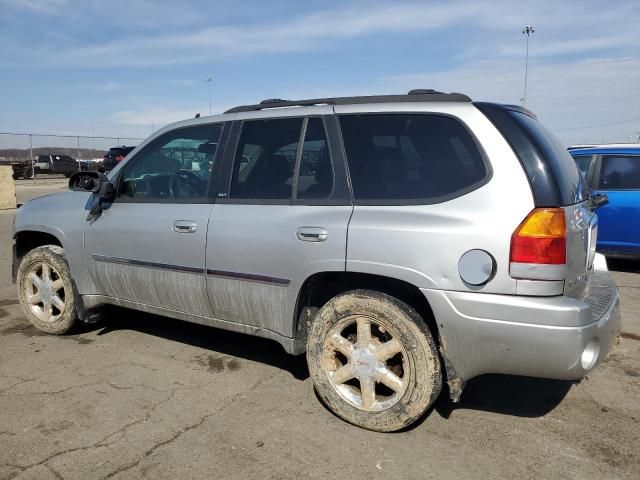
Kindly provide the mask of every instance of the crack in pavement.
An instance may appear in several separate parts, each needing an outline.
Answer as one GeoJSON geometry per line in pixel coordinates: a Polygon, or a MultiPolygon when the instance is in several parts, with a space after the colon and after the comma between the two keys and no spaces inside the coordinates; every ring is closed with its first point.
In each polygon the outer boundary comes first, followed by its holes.
{"type": "Polygon", "coordinates": [[[45,464],[45,467],[53,473],[56,479],[60,480],[64,480],[64,477],[57,471],[51,466],[47,464],[45,464]]]}
{"type": "MultiPolygon", "coordinates": [[[[84,384],[70,386],[66,388],[59,390],[32,392],[13,394],[7,395],[10,396],[19,397],[23,396],[40,395],[54,395],[66,392],[73,389],[82,388],[90,386],[100,385],[104,384],[104,381],[99,381],[97,382],[92,382],[84,384]]],[[[4,393],[4,391],[0,392],[0,393],[4,393]]]]}
{"type": "Polygon", "coordinates": [[[28,379],[16,383],[4,389],[0,390],[0,395],[1,395],[15,387],[28,382],[36,381],[36,379],[28,379]]]}
{"type": "Polygon", "coordinates": [[[151,455],[157,450],[175,441],[188,432],[198,428],[210,418],[218,414],[228,407],[233,404],[236,399],[254,390],[267,381],[275,377],[277,373],[258,382],[250,388],[234,395],[229,401],[219,408],[201,417],[199,421],[184,428],[175,433],[172,437],[157,443],[150,448],[146,450],[142,456],[133,462],[123,465],[114,471],[102,478],[102,480],[106,480],[120,474],[132,469],[139,465],[143,460],[151,455]]]}
{"type": "MultiPolygon", "coordinates": [[[[63,389],[59,390],[20,393],[10,396],[16,396],[16,397],[28,395],[46,395],[50,394],[53,395],[66,392],[73,389],[106,384],[110,386],[111,388],[119,390],[129,390],[139,388],[145,388],[160,393],[164,393],[171,390],[162,390],[143,384],[139,384],[129,387],[121,387],[107,380],[101,380],[77,385],[73,385],[63,389]]],[[[36,379],[30,379],[15,384],[0,391],[0,395],[1,395],[19,385],[33,381],[41,381],[36,379]]]]}
{"type": "Polygon", "coordinates": [[[43,465],[49,468],[48,462],[61,456],[79,451],[85,451],[98,448],[105,448],[111,446],[116,440],[109,442],[109,439],[123,432],[134,425],[147,421],[151,418],[152,412],[172,399],[177,391],[186,390],[194,390],[202,387],[190,387],[176,388],[169,390],[160,390],[141,384],[140,386],[154,390],[169,393],[168,397],[158,402],[147,412],[143,418],[134,421],[107,435],[93,444],[88,446],[74,447],[54,454],[40,461],[28,466],[24,466],[15,464],[4,464],[19,470],[18,475],[33,468],[43,465]]]}

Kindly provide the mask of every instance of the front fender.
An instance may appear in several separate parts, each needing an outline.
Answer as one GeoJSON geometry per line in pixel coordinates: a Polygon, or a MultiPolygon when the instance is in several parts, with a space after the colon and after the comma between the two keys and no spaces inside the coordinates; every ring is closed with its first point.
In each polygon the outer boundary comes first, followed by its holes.
{"type": "Polygon", "coordinates": [[[78,290],[81,295],[98,293],[89,274],[84,257],[84,228],[87,212],[87,205],[91,197],[89,192],[66,192],[37,198],[26,203],[17,210],[14,226],[14,239],[21,233],[32,232],[44,233],[54,236],[59,242],[65,251],[65,255],[78,290]]]}

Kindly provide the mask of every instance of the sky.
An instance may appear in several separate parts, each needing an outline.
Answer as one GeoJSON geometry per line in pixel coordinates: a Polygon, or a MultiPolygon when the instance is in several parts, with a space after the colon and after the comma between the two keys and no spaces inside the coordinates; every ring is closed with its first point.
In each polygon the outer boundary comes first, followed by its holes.
{"type": "MultiPolygon", "coordinates": [[[[389,2],[320,0],[290,1],[185,0],[179,1],[145,0],[0,0],[0,131],[144,138],[169,123],[209,112],[209,90],[211,86],[213,113],[267,98],[297,99],[331,96],[405,93],[414,87],[466,93],[475,100],[519,104],[523,96],[526,38],[521,32],[525,24],[536,28],[529,40],[527,106],[566,144],[635,141],[640,134],[640,0],[526,1],[397,1],[389,2]]],[[[0,136],[0,147],[20,137],[0,136]]]]}

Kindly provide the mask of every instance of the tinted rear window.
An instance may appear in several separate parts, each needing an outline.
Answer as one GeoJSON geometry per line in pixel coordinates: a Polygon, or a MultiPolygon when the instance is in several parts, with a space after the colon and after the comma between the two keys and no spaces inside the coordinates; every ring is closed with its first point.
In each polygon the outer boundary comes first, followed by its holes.
{"type": "Polygon", "coordinates": [[[553,134],[536,119],[528,115],[512,110],[511,115],[516,121],[528,133],[529,137],[545,159],[545,162],[551,170],[554,178],[565,197],[565,204],[571,204],[583,200],[581,188],[582,187],[581,176],[575,162],[567,150],[556,138],[553,134]]]}
{"type": "Polygon", "coordinates": [[[603,155],[602,160],[602,164],[599,181],[599,188],[604,190],[629,189],[640,189],[640,156],[620,155],[603,155]]]}
{"type": "Polygon", "coordinates": [[[367,203],[433,203],[464,194],[481,185],[488,178],[488,168],[475,142],[464,126],[458,121],[450,117],[430,114],[368,114],[364,115],[340,115],[340,122],[355,199],[367,203]]]}
{"type": "Polygon", "coordinates": [[[509,143],[520,162],[529,180],[536,207],[554,207],[571,205],[584,200],[583,185],[583,178],[570,154],[551,132],[532,116],[523,112],[519,107],[481,102],[477,102],[473,104],[480,109],[498,129],[509,143]]]}

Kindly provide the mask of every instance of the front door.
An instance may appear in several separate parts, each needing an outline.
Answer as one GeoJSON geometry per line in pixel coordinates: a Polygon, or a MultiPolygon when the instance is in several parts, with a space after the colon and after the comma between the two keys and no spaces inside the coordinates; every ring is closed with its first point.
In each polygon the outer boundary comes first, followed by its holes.
{"type": "Polygon", "coordinates": [[[208,293],[217,318],[256,327],[289,337],[293,336],[294,310],[298,293],[304,281],[317,272],[345,270],[347,224],[352,211],[340,150],[328,141],[325,125],[335,130],[335,120],[329,107],[316,107],[317,114],[306,118],[296,117],[243,120],[239,134],[237,123],[229,143],[237,143],[237,149],[226,158],[230,175],[230,189],[219,192],[209,224],[206,261],[208,293]]]}
{"type": "Polygon", "coordinates": [[[93,279],[100,293],[112,298],[139,305],[146,305],[189,314],[211,317],[212,313],[207,297],[204,277],[206,230],[213,203],[208,199],[208,185],[222,125],[209,124],[175,129],[160,136],[127,161],[118,174],[117,198],[96,221],[85,223],[85,256],[93,279]]]}
{"type": "Polygon", "coordinates": [[[640,224],[637,220],[640,216],[640,155],[611,154],[601,156],[596,194],[600,193],[608,195],[609,203],[597,210],[599,220],[598,241],[598,248],[610,252],[635,254],[640,253],[640,224]]]}

